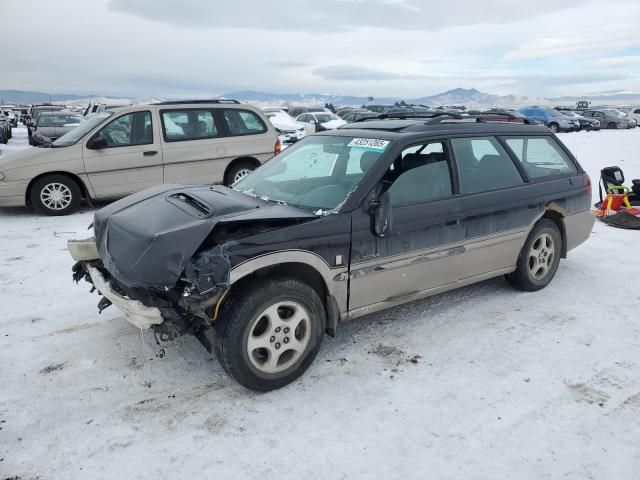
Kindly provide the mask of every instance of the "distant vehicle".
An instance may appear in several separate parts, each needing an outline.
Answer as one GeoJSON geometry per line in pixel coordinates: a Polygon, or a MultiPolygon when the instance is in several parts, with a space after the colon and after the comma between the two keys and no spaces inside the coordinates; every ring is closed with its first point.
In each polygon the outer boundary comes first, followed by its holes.
{"type": "Polygon", "coordinates": [[[12,136],[12,127],[8,115],[5,114],[4,110],[0,109],[0,143],[6,144],[12,136]]]}
{"type": "Polygon", "coordinates": [[[531,106],[529,107],[524,107],[517,110],[521,114],[528,118],[542,122],[546,126],[554,133],[578,131],[580,127],[578,120],[572,119],[564,115],[555,109],[546,107],[531,106]]]}
{"type": "Polygon", "coordinates": [[[377,118],[380,114],[366,110],[358,110],[349,112],[342,117],[342,119],[349,123],[369,118],[377,118]]]}
{"type": "Polygon", "coordinates": [[[616,110],[610,109],[592,109],[584,111],[582,115],[587,118],[593,118],[599,121],[602,128],[613,129],[621,129],[634,128],[637,124],[631,119],[620,116],[616,110]]]}
{"type": "Polygon", "coordinates": [[[47,111],[51,112],[56,111],[60,111],[65,109],[65,107],[48,104],[42,104],[33,106],[29,114],[29,118],[27,122],[27,128],[29,144],[33,146],[32,137],[33,129],[37,122],[39,116],[42,112],[47,111]]]}
{"type": "Polygon", "coordinates": [[[577,112],[569,110],[561,110],[562,114],[568,117],[578,121],[580,125],[580,129],[589,131],[594,130],[600,130],[601,126],[599,120],[593,118],[589,118],[579,114],[577,112]]]}
{"type": "Polygon", "coordinates": [[[378,113],[383,113],[388,109],[394,106],[392,105],[370,105],[367,107],[370,111],[378,113]]]}
{"type": "Polygon", "coordinates": [[[331,113],[321,112],[312,112],[308,113],[304,113],[298,116],[296,120],[301,123],[305,124],[305,128],[313,133],[317,131],[334,129],[347,123],[346,121],[331,113]]]}
{"type": "Polygon", "coordinates": [[[314,112],[326,112],[328,111],[323,108],[317,107],[293,107],[289,108],[288,113],[292,118],[296,118],[303,113],[314,112]]]}
{"type": "Polygon", "coordinates": [[[14,127],[14,128],[18,126],[19,112],[14,112],[14,111],[11,107],[7,106],[0,106],[0,110],[4,111],[4,115],[8,117],[12,127],[14,127]]]}
{"type": "Polygon", "coordinates": [[[294,143],[303,138],[306,134],[305,128],[304,124],[297,122],[288,115],[288,113],[283,110],[275,109],[264,109],[265,114],[278,133],[281,142],[286,143],[294,143]]]}
{"type": "MultiPolygon", "coordinates": [[[[231,100],[190,100],[120,108],[97,113],[52,143],[52,148],[34,148],[11,154],[0,159],[0,206],[32,206],[40,212],[49,215],[65,215],[77,210],[83,198],[89,200],[111,200],[166,183],[207,184],[222,183],[229,185],[250,174],[254,169],[280,151],[281,145],[274,128],[261,111],[254,107],[231,100]]],[[[179,205],[189,205],[197,210],[200,200],[189,197],[172,199],[179,205]]]]}
{"type": "Polygon", "coordinates": [[[636,122],[640,122],[640,107],[632,107],[627,112],[630,118],[632,118],[636,120],[636,122]]]}
{"type": "Polygon", "coordinates": [[[36,146],[49,145],[60,137],[67,133],[81,124],[84,120],[83,115],[69,112],[59,111],[57,112],[44,112],[39,115],[37,123],[33,128],[32,139],[32,145],[36,146]]]}
{"type": "Polygon", "coordinates": [[[578,101],[576,104],[576,109],[580,110],[584,110],[589,109],[589,107],[591,103],[590,101],[578,101]]]}
{"type": "Polygon", "coordinates": [[[604,110],[609,111],[610,111],[615,114],[619,115],[619,116],[629,120],[630,124],[629,128],[635,128],[637,125],[637,120],[629,115],[628,113],[619,109],[613,108],[609,108],[604,110]]]}

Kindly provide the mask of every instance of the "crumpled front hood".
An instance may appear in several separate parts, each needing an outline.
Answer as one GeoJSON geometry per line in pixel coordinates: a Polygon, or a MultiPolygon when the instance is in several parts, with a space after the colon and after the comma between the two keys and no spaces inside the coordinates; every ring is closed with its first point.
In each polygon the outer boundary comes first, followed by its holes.
{"type": "Polygon", "coordinates": [[[170,288],[175,285],[188,262],[218,223],[315,218],[313,214],[292,207],[267,202],[221,186],[196,186],[162,185],[139,192],[106,206],[95,214],[94,229],[98,251],[105,267],[118,281],[131,288],[170,288]]]}

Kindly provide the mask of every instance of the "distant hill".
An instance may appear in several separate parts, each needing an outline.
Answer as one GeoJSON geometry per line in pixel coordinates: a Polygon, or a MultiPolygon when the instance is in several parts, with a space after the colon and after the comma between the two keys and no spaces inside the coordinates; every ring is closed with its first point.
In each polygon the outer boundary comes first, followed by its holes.
{"type": "Polygon", "coordinates": [[[30,104],[37,103],[57,102],[74,101],[82,99],[87,99],[97,97],[97,95],[60,94],[51,94],[42,92],[14,90],[0,90],[0,103],[30,104]]]}
{"type": "MultiPolygon", "coordinates": [[[[597,92],[590,92],[582,95],[541,98],[511,95],[500,95],[483,92],[476,89],[455,88],[438,94],[413,98],[409,97],[374,97],[373,104],[391,105],[402,100],[410,104],[419,104],[435,107],[442,105],[463,105],[473,108],[497,106],[506,107],[516,107],[524,105],[572,105],[579,100],[590,100],[593,105],[602,104],[640,104],[640,91],[616,90],[597,92]]],[[[278,106],[286,104],[297,105],[323,105],[328,102],[338,106],[357,106],[369,104],[369,97],[332,94],[308,93],[301,94],[283,93],[276,93],[248,90],[240,90],[218,95],[197,95],[190,98],[228,98],[263,106],[278,106]]],[[[51,102],[72,105],[85,105],[91,100],[102,103],[113,104],[130,104],[151,103],[163,100],[163,98],[155,97],[138,98],[130,97],[113,97],[101,95],[53,94],[32,91],[10,90],[0,90],[0,103],[19,104],[27,104],[51,102]]],[[[172,96],[165,99],[179,99],[172,96]]]]}
{"type": "MultiPolygon", "coordinates": [[[[410,104],[420,104],[429,106],[452,105],[464,105],[472,107],[503,106],[515,106],[533,103],[545,103],[540,99],[533,100],[527,97],[520,97],[512,95],[503,96],[486,93],[473,89],[456,88],[436,95],[413,98],[409,97],[374,97],[373,104],[391,105],[402,100],[410,104]]],[[[335,95],[336,94],[319,94],[315,93],[305,94],[278,94],[255,91],[236,91],[222,95],[221,98],[232,98],[240,101],[279,104],[287,103],[294,104],[318,104],[331,103],[335,105],[348,105],[353,106],[369,104],[368,97],[335,95]]]]}

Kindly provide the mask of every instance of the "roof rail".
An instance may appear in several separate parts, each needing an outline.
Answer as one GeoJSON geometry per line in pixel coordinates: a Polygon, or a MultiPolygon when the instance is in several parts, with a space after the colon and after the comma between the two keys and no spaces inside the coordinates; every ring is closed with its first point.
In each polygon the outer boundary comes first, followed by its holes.
{"type": "Polygon", "coordinates": [[[429,111],[422,112],[409,112],[387,113],[383,113],[376,116],[375,117],[363,118],[353,121],[355,122],[359,122],[381,120],[394,119],[398,120],[413,119],[428,119],[443,115],[443,112],[429,111]]]}
{"type": "Polygon", "coordinates": [[[212,103],[217,104],[240,104],[240,102],[236,100],[230,99],[195,99],[191,100],[179,100],[165,101],[154,103],[154,105],[169,105],[192,104],[208,104],[212,103]]]}

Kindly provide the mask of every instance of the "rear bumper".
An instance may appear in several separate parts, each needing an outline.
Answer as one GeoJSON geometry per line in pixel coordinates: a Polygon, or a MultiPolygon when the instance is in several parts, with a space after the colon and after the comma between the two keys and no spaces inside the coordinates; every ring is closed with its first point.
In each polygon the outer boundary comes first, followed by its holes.
{"type": "Polygon", "coordinates": [[[595,221],[595,215],[589,210],[585,210],[585,211],[571,215],[566,216],[564,219],[567,247],[567,251],[569,251],[586,241],[589,237],[595,221]]]}

